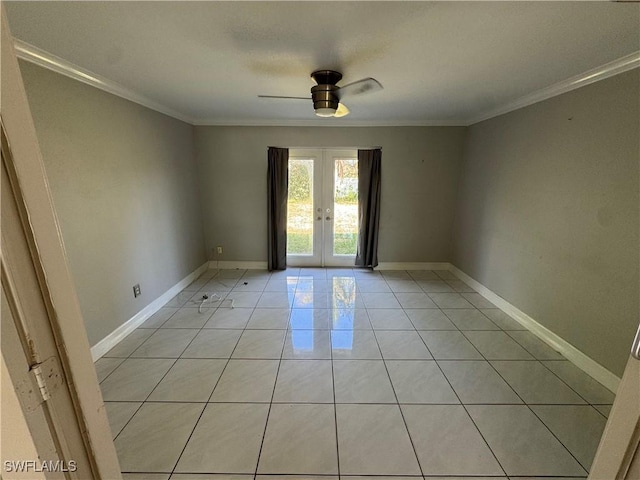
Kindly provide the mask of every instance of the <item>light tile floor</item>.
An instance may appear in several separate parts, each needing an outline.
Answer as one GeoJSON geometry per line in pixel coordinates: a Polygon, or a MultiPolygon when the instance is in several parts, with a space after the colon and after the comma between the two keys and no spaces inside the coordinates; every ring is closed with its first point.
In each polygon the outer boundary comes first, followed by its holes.
{"type": "Polygon", "coordinates": [[[208,271],[95,363],[125,480],[361,479],[454,479],[478,476],[488,480],[544,477],[585,478],[615,396],[449,272],[425,271],[375,272],[351,269],[290,269],[284,272],[232,270],[208,271]],[[215,292],[220,300],[204,304],[202,313],[197,312],[202,294],[215,292]]]}

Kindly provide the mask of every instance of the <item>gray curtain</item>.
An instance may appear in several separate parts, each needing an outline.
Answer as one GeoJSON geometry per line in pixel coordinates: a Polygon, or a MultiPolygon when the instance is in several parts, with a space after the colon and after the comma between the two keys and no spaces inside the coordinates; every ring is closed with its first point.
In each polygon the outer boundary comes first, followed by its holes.
{"type": "Polygon", "coordinates": [[[359,232],[355,266],[372,268],[378,265],[377,251],[378,247],[378,236],[380,209],[381,175],[381,149],[372,150],[358,150],[358,186],[359,232]]]}
{"type": "Polygon", "coordinates": [[[286,269],[287,231],[288,168],[289,151],[285,148],[269,147],[268,152],[268,263],[268,271],[286,269]]]}

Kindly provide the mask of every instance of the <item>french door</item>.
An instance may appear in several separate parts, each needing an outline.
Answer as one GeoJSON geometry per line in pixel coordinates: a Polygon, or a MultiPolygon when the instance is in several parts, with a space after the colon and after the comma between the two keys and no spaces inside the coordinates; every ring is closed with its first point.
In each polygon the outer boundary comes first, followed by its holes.
{"type": "Polygon", "coordinates": [[[358,233],[358,169],[357,150],[338,149],[289,149],[289,170],[287,228],[287,264],[291,266],[354,266],[358,233]]]}

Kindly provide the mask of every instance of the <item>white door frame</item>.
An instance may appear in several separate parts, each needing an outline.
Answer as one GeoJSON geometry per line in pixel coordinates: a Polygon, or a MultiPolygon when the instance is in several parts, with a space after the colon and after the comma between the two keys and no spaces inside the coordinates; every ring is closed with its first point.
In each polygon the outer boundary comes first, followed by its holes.
{"type": "Polygon", "coordinates": [[[355,263],[355,255],[333,255],[333,232],[335,225],[334,200],[333,196],[334,186],[334,162],[336,158],[353,157],[357,159],[357,148],[289,148],[289,158],[314,159],[314,182],[313,197],[314,230],[313,239],[314,247],[312,255],[287,255],[287,265],[297,267],[311,266],[320,267],[353,267],[355,263]],[[320,184],[320,188],[315,188],[320,184]]]}
{"type": "Polygon", "coordinates": [[[355,263],[355,255],[336,255],[333,253],[334,247],[333,242],[335,237],[334,232],[336,216],[334,198],[335,179],[334,164],[335,160],[347,158],[351,157],[357,160],[357,149],[324,149],[324,175],[323,192],[325,196],[323,200],[325,220],[324,225],[325,232],[323,246],[323,257],[324,265],[332,267],[354,267],[355,263]]]}
{"type": "MultiPolygon", "coordinates": [[[[589,480],[637,480],[640,476],[640,359],[630,356],[617,392],[616,397],[605,428],[589,474],[589,480]]],[[[633,345],[636,355],[640,357],[640,325],[633,345]]]]}
{"type": "Polygon", "coordinates": [[[3,134],[2,157],[2,250],[1,254],[2,288],[2,363],[10,378],[3,378],[3,387],[11,386],[20,406],[20,413],[32,440],[30,455],[35,447],[38,457],[7,458],[3,447],[3,479],[17,476],[6,471],[5,461],[33,460],[42,465],[42,461],[59,461],[64,473],[44,473],[44,478],[90,479],[121,479],[121,473],[91,355],[84,325],[68,264],[16,56],[3,4],[1,10],[1,85],[2,103],[1,122],[3,134]]]}
{"type": "Polygon", "coordinates": [[[317,179],[322,179],[323,175],[323,151],[320,149],[289,149],[289,160],[294,159],[309,159],[313,160],[313,180],[312,184],[313,192],[313,253],[309,255],[287,255],[287,265],[294,267],[312,267],[323,266],[323,253],[319,246],[323,243],[324,227],[324,221],[323,208],[324,202],[322,188],[315,188],[318,184],[317,179]]]}

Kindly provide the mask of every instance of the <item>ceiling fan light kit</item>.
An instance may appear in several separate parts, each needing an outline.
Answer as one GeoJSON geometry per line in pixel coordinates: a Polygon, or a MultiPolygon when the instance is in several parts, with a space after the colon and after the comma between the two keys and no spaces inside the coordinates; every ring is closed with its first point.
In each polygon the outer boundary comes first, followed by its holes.
{"type": "Polygon", "coordinates": [[[340,89],[334,85],[328,84],[320,84],[311,88],[312,98],[316,115],[324,117],[333,116],[338,108],[339,100],[337,96],[337,91],[340,89]]]}
{"type": "Polygon", "coordinates": [[[336,114],[337,108],[325,107],[317,107],[319,108],[315,108],[315,112],[316,116],[323,117],[332,117],[336,114]]]}
{"type": "MultiPolygon", "coordinates": [[[[342,78],[342,73],[331,70],[317,70],[312,73],[311,78],[318,84],[311,88],[311,99],[313,103],[315,114],[320,117],[334,117],[338,118],[348,115],[351,111],[340,101],[346,96],[354,96],[372,92],[383,89],[381,84],[376,80],[372,78],[367,78],[356,81],[342,87],[336,85],[342,78]]],[[[269,95],[257,95],[261,98],[282,99],[293,99],[308,100],[307,98],[301,97],[271,96],[269,95]]]]}

